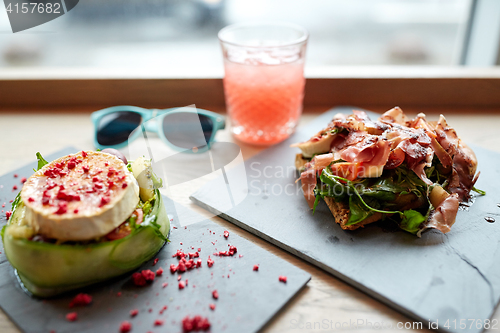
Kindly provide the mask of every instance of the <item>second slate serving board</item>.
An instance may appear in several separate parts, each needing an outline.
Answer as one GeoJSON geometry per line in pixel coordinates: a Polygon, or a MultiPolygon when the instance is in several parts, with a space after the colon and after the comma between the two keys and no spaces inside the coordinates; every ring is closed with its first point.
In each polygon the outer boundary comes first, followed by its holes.
{"type": "MultiPolygon", "coordinates": [[[[164,196],[165,204],[173,226],[169,237],[171,241],[154,257],[160,259],[154,267],[152,260],[137,270],[163,268],[165,272],[150,285],[136,288],[131,281],[130,274],[51,299],[43,300],[30,297],[21,288],[16,278],[14,270],[5,257],[4,250],[0,248],[0,306],[21,330],[28,332],[86,332],[90,333],[105,332],[119,332],[121,322],[127,320],[132,324],[132,332],[182,332],[181,320],[186,316],[200,315],[209,319],[212,325],[210,332],[258,332],[310,279],[310,275],[239,236],[230,234],[227,239],[223,236],[224,229],[211,221],[206,220],[184,228],[179,226],[176,212],[172,201],[164,196]],[[179,262],[172,256],[179,248],[186,252],[194,252],[199,249],[203,267],[180,273],[171,274],[168,267],[179,262]],[[93,303],[86,307],[68,308],[70,301],[79,292],[86,292],[93,296],[93,303]],[[232,257],[216,257],[213,252],[227,250],[229,244],[236,246],[238,252],[232,257]],[[77,322],[68,322],[64,315],[75,310],[79,316],[77,322]],[[178,276],[188,285],[179,291],[178,276]],[[216,262],[211,268],[207,266],[208,255],[216,262]],[[135,308],[140,313],[132,318],[128,313],[135,308]],[[287,283],[279,282],[279,275],[287,276],[287,283]],[[216,301],[212,295],[213,290],[218,290],[219,297],[216,301]],[[154,324],[157,319],[164,320],[160,327],[154,324]],[[259,271],[252,270],[255,264],[259,265],[259,271]],[[215,304],[215,310],[208,308],[211,303],[215,304]],[[160,313],[164,306],[168,308],[160,313]]],[[[21,187],[21,178],[30,176],[35,163],[0,177],[0,206],[5,202],[4,211],[10,209],[10,202],[19,190],[13,190],[14,185],[21,187]]],[[[49,160],[77,151],[73,147],[45,157],[49,160]]],[[[0,229],[5,223],[5,211],[0,216],[0,229]]]]}
{"type": "MultiPolygon", "coordinates": [[[[439,329],[464,332],[478,332],[484,328],[484,320],[490,318],[500,298],[500,211],[498,191],[500,187],[500,155],[478,147],[473,147],[478,158],[481,175],[476,185],[487,192],[487,196],[475,198],[475,203],[469,208],[459,211],[456,223],[448,234],[432,231],[425,232],[420,239],[403,231],[389,232],[376,224],[351,232],[342,230],[335,222],[327,206],[322,201],[313,216],[304,198],[299,184],[295,184],[297,174],[293,166],[297,148],[289,148],[290,144],[306,140],[326,126],[336,112],[352,113],[352,108],[343,107],[334,109],[321,115],[307,126],[300,129],[288,140],[266,150],[245,162],[247,173],[249,193],[245,200],[234,208],[223,207],[217,200],[219,187],[208,184],[192,195],[191,199],[204,208],[319,267],[412,318],[423,323],[424,328],[428,328],[430,321],[439,323],[439,329]],[[497,218],[497,223],[487,223],[485,217],[497,218]],[[467,322],[466,328],[462,330],[460,320],[467,322]]],[[[378,114],[368,113],[372,119],[378,119],[378,114]]],[[[499,329],[500,325],[496,319],[491,322],[499,329]]]]}

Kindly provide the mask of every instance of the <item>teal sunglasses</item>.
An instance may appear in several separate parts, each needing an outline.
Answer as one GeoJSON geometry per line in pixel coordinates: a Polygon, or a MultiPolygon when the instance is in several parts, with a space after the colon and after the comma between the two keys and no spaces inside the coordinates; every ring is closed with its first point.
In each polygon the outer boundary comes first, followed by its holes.
{"type": "Polygon", "coordinates": [[[201,109],[188,107],[184,108],[156,109],[148,109],[132,106],[116,106],[93,112],[90,116],[95,128],[94,145],[100,149],[111,148],[120,149],[147,132],[156,133],[161,140],[173,149],[200,152],[208,150],[215,137],[217,131],[225,128],[225,118],[217,113],[201,109]]]}

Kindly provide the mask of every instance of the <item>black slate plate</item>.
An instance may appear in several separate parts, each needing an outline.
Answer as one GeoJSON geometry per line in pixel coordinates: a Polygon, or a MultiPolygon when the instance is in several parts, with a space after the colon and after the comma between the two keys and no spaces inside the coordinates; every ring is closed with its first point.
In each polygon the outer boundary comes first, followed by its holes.
{"type": "MultiPolygon", "coordinates": [[[[245,162],[248,180],[249,194],[243,202],[228,210],[216,200],[219,191],[224,190],[210,183],[192,195],[191,199],[201,206],[237,225],[319,267],[392,307],[413,319],[423,322],[425,328],[430,321],[438,321],[440,330],[478,332],[484,328],[483,321],[491,316],[499,300],[500,294],[500,214],[498,189],[500,185],[500,155],[478,147],[473,147],[478,157],[481,174],[476,186],[488,192],[486,196],[477,198],[470,208],[460,211],[451,232],[445,235],[435,231],[425,232],[420,239],[403,231],[389,232],[374,224],[353,232],[344,231],[334,222],[331,213],[322,201],[313,217],[298,185],[294,183],[297,177],[293,164],[298,149],[288,147],[293,143],[306,140],[326,126],[336,112],[351,113],[352,108],[342,107],[326,112],[284,142],[268,149],[245,162]],[[498,223],[489,223],[484,220],[486,216],[496,218],[498,223]],[[460,328],[461,321],[467,322],[465,330],[460,328]]],[[[492,323],[499,329],[500,323],[495,319],[492,323]]],[[[369,113],[373,119],[379,118],[377,114],[369,113]]]]}
{"type": "MultiPolygon", "coordinates": [[[[19,327],[26,332],[48,332],[52,330],[59,332],[118,332],[122,321],[127,320],[132,323],[132,332],[182,332],[181,321],[186,315],[201,315],[209,318],[212,325],[211,332],[257,332],[310,280],[310,275],[237,235],[229,235],[228,240],[223,237],[224,229],[211,221],[206,220],[183,228],[171,228],[170,241],[156,257],[160,260],[154,267],[150,261],[138,270],[164,268],[163,276],[156,278],[152,285],[140,288],[133,285],[129,274],[100,285],[93,286],[49,300],[43,300],[32,298],[23,292],[14,273],[0,246],[0,306],[19,327]],[[202,267],[182,274],[182,281],[188,280],[188,286],[181,291],[178,287],[177,274],[170,274],[169,265],[179,261],[171,256],[179,249],[194,253],[198,248],[202,249],[199,255],[203,262],[202,267]],[[68,308],[69,302],[79,291],[93,295],[93,304],[87,307],[68,308]],[[212,254],[216,251],[227,250],[228,244],[235,245],[239,251],[232,257],[217,257],[212,254]],[[67,322],[64,315],[75,310],[80,318],[75,322],[67,322]],[[206,265],[209,254],[215,262],[211,269],[206,265]],[[133,318],[128,315],[131,309],[139,309],[139,314],[133,318]],[[280,274],[288,277],[287,284],[278,281],[280,274]],[[212,299],[212,290],[218,290],[219,300],[212,299]],[[164,320],[163,326],[153,326],[156,319],[164,320]],[[252,271],[254,264],[259,264],[259,272],[252,271]],[[209,309],[209,303],[217,305],[214,311],[209,309]],[[166,304],[167,308],[162,314],[158,313],[166,304]],[[162,283],[169,283],[165,288],[162,283]]],[[[20,189],[20,178],[32,174],[33,164],[0,177],[0,205],[6,201],[6,208],[10,209],[10,202],[17,193],[11,189],[16,184],[20,189]]],[[[177,226],[177,217],[172,200],[164,197],[169,216],[173,219],[172,225],[177,226]]],[[[77,151],[71,147],[47,157],[47,161],[77,151]]],[[[0,214],[0,228],[5,224],[5,213],[0,214]]]]}

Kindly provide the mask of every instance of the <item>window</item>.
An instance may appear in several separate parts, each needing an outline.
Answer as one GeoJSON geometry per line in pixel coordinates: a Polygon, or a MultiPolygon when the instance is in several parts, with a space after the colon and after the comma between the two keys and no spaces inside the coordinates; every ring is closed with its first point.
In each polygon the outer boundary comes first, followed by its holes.
{"type": "Polygon", "coordinates": [[[222,57],[216,34],[223,26],[240,21],[273,20],[294,22],[304,26],[311,34],[307,57],[307,67],[342,65],[459,65],[472,0],[273,0],[86,0],[81,2],[75,8],[63,16],[40,26],[15,34],[9,33],[10,27],[6,12],[0,9],[0,28],[3,32],[0,42],[0,68],[76,67],[107,68],[160,68],[167,71],[180,72],[184,70],[222,73],[222,57]]]}

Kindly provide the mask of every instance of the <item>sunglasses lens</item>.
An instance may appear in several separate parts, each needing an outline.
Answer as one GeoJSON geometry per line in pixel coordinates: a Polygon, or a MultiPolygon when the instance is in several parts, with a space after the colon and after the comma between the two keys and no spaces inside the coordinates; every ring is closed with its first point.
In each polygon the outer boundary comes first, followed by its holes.
{"type": "Polygon", "coordinates": [[[129,136],[142,122],[142,118],[140,114],[129,111],[119,111],[103,116],[97,125],[97,142],[104,146],[116,145],[127,141],[129,136]]]}
{"type": "Polygon", "coordinates": [[[169,114],[163,118],[163,131],[168,141],[178,147],[186,149],[199,148],[206,146],[212,135],[214,127],[211,119],[204,115],[192,112],[181,112],[169,114]]]}

